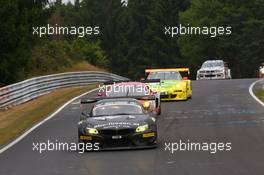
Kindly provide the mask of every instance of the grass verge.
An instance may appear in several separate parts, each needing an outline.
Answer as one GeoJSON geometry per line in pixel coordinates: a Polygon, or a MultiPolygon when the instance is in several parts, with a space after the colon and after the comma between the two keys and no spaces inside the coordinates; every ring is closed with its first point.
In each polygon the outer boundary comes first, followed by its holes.
{"type": "Polygon", "coordinates": [[[255,94],[258,98],[264,102],[264,90],[260,89],[261,90],[257,90],[255,93],[255,94]]]}
{"type": "Polygon", "coordinates": [[[22,104],[5,111],[0,111],[0,145],[6,144],[16,137],[24,132],[28,128],[32,126],[36,123],[40,121],[44,118],[49,114],[68,101],[74,97],[92,89],[96,88],[96,84],[83,87],[79,87],[60,89],[52,92],[46,95],[40,97],[24,104],[22,104]]]}
{"type": "Polygon", "coordinates": [[[88,63],[88,62],[83,61],[81,62],[77,62],[72,65],[68,67],[61,67],[59,68],[61,69],[52,71],[44,72],[30,72],[30,76],[27,76],[26,79],[32,78],[34,77],[47,75],[54,74],[69,72],[86,71],[98,71],[107,72],[107,70],[100,68],[99,68],[88,63]]]}

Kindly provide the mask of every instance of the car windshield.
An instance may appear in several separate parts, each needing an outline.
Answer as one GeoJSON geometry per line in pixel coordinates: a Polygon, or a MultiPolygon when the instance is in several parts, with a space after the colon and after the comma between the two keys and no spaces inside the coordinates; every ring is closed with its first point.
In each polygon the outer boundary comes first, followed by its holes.
{"type": "Polygon", "coordinates": [[[168,80],[182,80],[181,74],[179,72],[173,71],[171,72],[153,72],[149,73],[148,77],[146,78],[149,79],[153,79],[168,80]]]}
{"type": "Polygon", "coordinates": [[[139,96],[148,95],[150,94],[150,90],[147,86],[143,85],[136,85],[125,84],[121,85],[114,85],[109,88],[106,93],[106,96],[111,97],[129,96],[139,96]]]}
{"type": "Polygon", "coordinates": [[[219,62],[204,62],[202,66],[202,68],[216,67],[224,67],[224,66],[223,62],[217,61],[219,62]]]}
{"type": "Polygon", "coordinates": [[[101,105],[94,107],[92,112],[94,117],[98,116],[102,116],[117,115],[127,115],[131,114],[132,115],[136,115],[143,114],[143,108],[142,110],[141,106],[132,104],[104,104],[106,105],[101,105]]]}

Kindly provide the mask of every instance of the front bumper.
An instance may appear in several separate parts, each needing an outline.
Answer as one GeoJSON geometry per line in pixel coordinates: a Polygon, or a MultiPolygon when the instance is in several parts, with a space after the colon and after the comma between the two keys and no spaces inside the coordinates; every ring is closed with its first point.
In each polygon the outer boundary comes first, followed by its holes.
{"type": "Polygon", "coordinates": [[[197,75],[197,80],[206,80],[217,79],[215,80],[220,79],[226,79],[225,74],[223,73],[201,73],[197,75]]]}
{"type": "Polygon", "coordinates": [[[150,130],[142,133],[138,133],[119,135],[106,134],[94,135],[89,135],[79,134],[79,141],[82,142],[95,144],[93,143],[99,143],[99,150],[108,150],[119,149],[117,150],[124,149],[137,149],[152,148],[156,147],[157,141],[157,133],[158,132],[150,130]],[[83,138],[88,138],[88,140],[83,138]]]}
{"type": "Polygon", "coordinates": [[[157,148],[158,146],[156,142],[155,144],[149,145],[132,146],[123,146],[107,147],[99,147],[101,148],[97,151],[104,151],[119,150],[133,150],[146,149],[157,148]]]}
{"type": "Polygon", "coordinates": [[[161,93],[160,97],[162,101],[172,101],[183,100],[187,100],[188,98],[185,91],[180,91],[176,92],[161,92],[161,93]]]}

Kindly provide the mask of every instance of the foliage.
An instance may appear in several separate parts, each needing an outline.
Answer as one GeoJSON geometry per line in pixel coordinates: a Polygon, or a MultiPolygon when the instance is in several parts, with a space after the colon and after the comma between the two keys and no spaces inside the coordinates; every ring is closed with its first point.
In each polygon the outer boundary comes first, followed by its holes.
{"type": "Polygon", "coordinates": [[[260,63],[264,61],[264,54],[263,50],[264,44],[264,39],[263,35],[264,27],[264,0],[241,1],[237,0],[232,1],[212,0],[193,0],[190,8],[181,14],[181,22],[185,24],[189,24],[193,26],[232,26],[232,34],[229,36],[221,36],[213,38],[202,36],[184,36],[180,38],[179,43],[181,47],[181,53],[191,66],[197,69],[202,62],[207,59],[212,59],[216,58],[223,59],[229,63],[232,70],[233,77],[241,78],[242,77],[249,77],[256,76],[257,69],[260,63]]]}
{"type": "Polygon", "coordinates": [[[264,61],[264,17],[264,0],[235,0],[231,1],[221,0],[152,0],[145,1],[139,0],[130,0],[127,6],[122,4],[120,0],[76,0],[74,4],[69,3],[63,4],[61,0],[51,3],[46,0],[36,1],[0,0],[0,15],[1,19],[0,28],[0,84],[8,84],[25,78],[29,76],[48,73],[84,60],[100,67],[106,67],[115,73],[132,78],[138,79],[142,75],[145,68],[171,67],[180,67],[185,66],[190,67],[194,78],[195,72],[205,59],[223,59],[229,63],[234,77],[254,77],[260,63],[264,61]],[[32,26],[48,25],[48,23],[53,25],[70,26],[83,26],[100,27],[100,34],[81,38],[73,35],[47,36],[40,38],[32,34],[32,26]],[[206,36],[189,35],[172,37],[164,34],[164,26],[179,26],[180,24],[194,26],[232,26],[232,35],[223,35],[213,38],[206,36]]]}

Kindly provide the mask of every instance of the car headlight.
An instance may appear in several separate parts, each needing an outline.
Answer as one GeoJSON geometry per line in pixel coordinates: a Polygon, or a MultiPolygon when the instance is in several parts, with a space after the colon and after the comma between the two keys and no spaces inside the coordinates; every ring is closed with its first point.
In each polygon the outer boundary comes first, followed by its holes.
{"type": "Polygon", "coordinates": [[[143,105],[144,109],[149,109],[150,107],[150,102],[148,101],[144,101],[143,105]]]}
{"type": "Polygon", "coordinates": [[[176,87],[179,88],[182,86],[179,84],[177,84],[176,87]]]}
{"type": "Polygon", "coordinates": [[[139,126],[136,128],[136,132],[139,133],[139,132],[143,132],[149,129],[149,128],[148,124],[144,124],[146,125],[139,126]]]}
{"type": "Polygon", "coordinates": [[[263,75],[264,73],[264,68],[260,69],[260,71],[263,75]]]}
{"type": "Polygon", "coordinates": [[[95,128],[86,128],[85,130],[87,134],[98,134],[99,133],[97,129],[95,128]]]}
{"type": "Polygon", "coordinates": [[[223,70],[216,70],[217,73],[221,73],[225,71],[223,70]]]}

